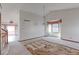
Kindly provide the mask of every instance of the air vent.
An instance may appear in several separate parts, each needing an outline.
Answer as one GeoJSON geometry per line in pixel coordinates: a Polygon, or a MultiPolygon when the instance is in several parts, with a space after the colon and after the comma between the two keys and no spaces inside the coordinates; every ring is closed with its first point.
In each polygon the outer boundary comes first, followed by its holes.
{"type": "Polygon", "coordinates": [[[25,20],[23,21],[29,22],[31,20],[25,20]]]}

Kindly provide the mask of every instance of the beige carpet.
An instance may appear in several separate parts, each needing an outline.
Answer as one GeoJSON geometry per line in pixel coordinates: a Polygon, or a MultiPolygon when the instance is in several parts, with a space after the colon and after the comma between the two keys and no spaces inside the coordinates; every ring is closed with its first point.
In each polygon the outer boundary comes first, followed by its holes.
{"type": "Polygon", "coordinates": [[[45,40],[40,39],[38,40],[27,40],[22,42],[22,45],[23,43],[25,47],[34,55],[79,55],[79,50],[78,50],[65,46],[55,43],[52,43],[45,40]]]}

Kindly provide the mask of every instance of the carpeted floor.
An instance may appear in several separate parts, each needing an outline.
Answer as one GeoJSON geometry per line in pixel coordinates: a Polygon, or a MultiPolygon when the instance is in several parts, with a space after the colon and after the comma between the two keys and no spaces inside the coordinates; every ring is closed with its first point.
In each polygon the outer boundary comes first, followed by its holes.
{"type": "Polygon", "coordinates": [[[60,44],[48,42],[48,41],[41,39],[37,39],[39,40],[32,39],[34,40],[28,40],[20,42],[34,55],[79,55],[79,50],[74,49],[60,44]]]}

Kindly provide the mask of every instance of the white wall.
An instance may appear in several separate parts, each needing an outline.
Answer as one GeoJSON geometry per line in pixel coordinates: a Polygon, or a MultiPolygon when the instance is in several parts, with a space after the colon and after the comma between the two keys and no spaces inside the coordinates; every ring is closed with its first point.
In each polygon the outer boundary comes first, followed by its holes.
{"type": "Polygon", "coordinates": [[[2,22],[5,23],[9,23],[11,21],[15,21],[13,22],[18,23],[18,11],[16,10],[10,10],[6,11],[2,10],[2,22]]]}
{"type": "Polygon", "coordinates": [[[46,21],[51,20],[55,20],[62,19],[62,23],[61,34],[62,38],[66,38],[70,40],[74,40],[79,41],[79,8],[74,8],[72,9],[60,10],[51,12],[47,15],[46,20],[46,21]]]}
{"type": "Polygon", "coordinates": [[[20,39],[23,40],[27,39],[32,38],[43,36],[44,36],[44,26],[43,22],[44,22],[42,17],[38,15],[33,13],[27,12],[21,10],[20,13],[20,39]],[[31,20],[28,22],[23,20],[31,20]]]}
{"type": "Polygon", "coordinates": [[[25,39],[29,38],[38,37],[44,35],[44,26],[42,26],[43,20],[42,15],[43,17],[43,11],[41,10],[43,10],[42,6],[43,8],[42,4],[8,4],[4,3],[6,4],[2,4],[2,10],[3,8],[2,13],[2,22],[5,23],[9,23],[12,19],[17,25],[16,29],[16,33],[17,35],[16,40],[19,39],[24,38],[22,39],[27,38],[25,39]],[[30,25],[29,23],[30,26],[28,27],[28,23],[26,26],[26,22],[25,24],[23,20],[25,19],[28,20],[26,19],[31,19],[32,20],[30,25]],[[20,11],[18,10],[22,10],[21,9],[25,11],[27,12],[20,11]],[[40,16],[35,14],[42,14],[40,16]],[[27,26],[28,28],[28,29],[26,28],[27,26]],[[37,25],[34,25],[35,24],[37,25]]]}

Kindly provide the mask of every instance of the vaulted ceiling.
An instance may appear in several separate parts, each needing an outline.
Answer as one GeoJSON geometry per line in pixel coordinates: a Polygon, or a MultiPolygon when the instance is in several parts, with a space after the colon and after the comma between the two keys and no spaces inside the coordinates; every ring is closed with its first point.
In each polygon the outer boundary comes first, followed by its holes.
{"type": "Polygon", "coordinates": [[[4,10],[10,10],[19,9],[30,12],[43,16],[47,14],[52,11],[66,9],[75,8],[79,7],[79,3],[6,3],[2,4],[3,11],[4,10]]]}

